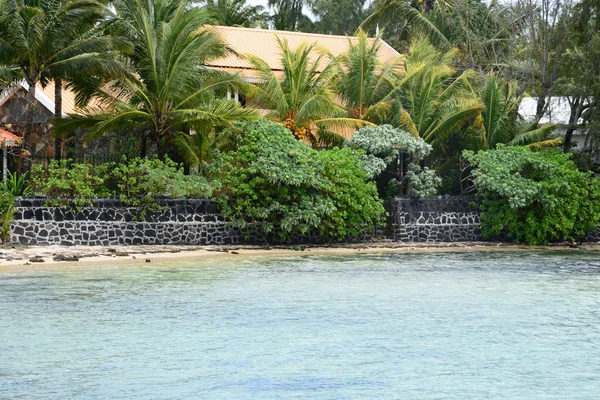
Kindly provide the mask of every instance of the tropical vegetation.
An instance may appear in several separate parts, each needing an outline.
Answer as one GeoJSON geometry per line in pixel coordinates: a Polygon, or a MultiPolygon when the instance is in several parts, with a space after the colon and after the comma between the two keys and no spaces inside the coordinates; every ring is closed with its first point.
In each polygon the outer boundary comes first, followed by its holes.
{"type": "MultiPolygon", "coordinates": [[[[118,60],[119,52],[128,53],[131,44],[118,37],[102,33],[105,25],[102,21],[107,17],[108,9],[102,2],[82,0],[63,1],[59,0],[3,0],[0,4],[0,64],[2,68],[0,75],[7,84],[26,86],[28,107],[23,138],[23,147],[26,152],[31,152],[31,137],[34,127],[34,108],[36,101],[36,89],[39,82],[44,86],[54,79],[56,103],[55,115],[58,119],[62,116],[61,101],[63,79],[78,87],[77,83],[90,82],[82,77],[87,74],[112,78],[122,74],[123,65],[118,60]]],[[[82,88],[80,99],[83,103],[89,99],[82,88]]],[[[28,169],[28,162],[23,162],[23,171],[28,169]]]]}
{"type": "Polygon", "coordinates": [[[340,125],[353,122],[351,118],[345,118],[344,109],[334,100],[334,80],[336,76],[333,63],[327,62],[325,54],[320,54],[313,60],[311,56],[316,50],[316,43],[311,44],[303,43],[295,49],[291,49],[287,41],[277,38],[281,53],[281,61],[283,73],[282,78],[275,73],[264,60],[250,55],[250,62],[261,79],[255,90],[254,97],[257,105],[269,111],[269,116],[281,122],[299,139],[309,141],[316,145],[318,138],[317,132],[333,125],[340,125]]]}
{"type": "Polygon", "coordinates": [[[223,214],[230,219],[234,225],[248,233],[258,230],[267,234],[271,233],[283,240],[293,239],[297,235],[315,235],[338,240],[359,234],[374,223],[381,223],[384,212],[383,205],[377,194],[376,186],[371,180],[358,157],[362,153],[348,148],[316,151],[303,142],[296,140],[288,129],[274,122],[262,120],[256,122],[239,124],[236,129],[241,137],[241,143],[234,151],[224,154],[219,163],[214,166],[212,173],[222,184],[222,189],[217,198],[223,214]]]}
{"type": "Polygon", "coordinates": [[[0,85],[7,90],[26,90],[27,109],[24,120],[21,174],[13,174],[2,187],[7,197],[33,193],[47,196],[50,203],[83,205],[95,196],[120,196],[127,204],[151,207],[154,197],[212,196],[236,228],[288,240],[304,235],[337,239],[359,235],[367,227],[380,222],[384,213],[381,200],[397,195],[420,196],[478,193],[484,197],[482,227],[486,236],[537,243],[575,238],[597,223],[598,183],[588,171],[596,168],[600,131],[600,3],[596,0],[562,2],[555,0],[518,0],[514,5],[476,0],[423,1],[391,0],[362,1],[298,0],[268,0],[268,10],[239,0],[114,0],[0,0],[0,85]],[[273,70],[268,62],[250,54],[243,55],[260,78],[251,84],[235,74],[207,67],[207,63],[234,53],[210,25],[224,25],[348,35],[348,51],[335,55],[310,40],[294,47],[278,33],[281,69],[273,70]],[[34,158],[36,86],[54,85],[55,105],[53,164],[30,166],[34,158]],[[97,143],[97,147],[116,148],[112,163],[75,162],[62,155],[65,135],[71,144],[97,143]],[[542,122],[554,99],[560,96],[568,103],[569,122],[563,126],[542,122]],[[62,87],[72,90],[81,113],[63,118],[62,87]],[[528,95],[536,98],[534,115],[522,115],[521,104],[528,95]],[[573,153],[573,135],[585,132],[587,141],[573,153]],[[383,59],[382,52],[389,42],[402,56],[383,59]]]}
{"type": "Polygon", "coordinates": [[[464,157],[474,167],[473,174],[480,193],[484,198],[481,207],[483,213],[481,223],[484,238],[500,238],[533,244],[546,244],[553,241],[575,240],[600,225],[600,180],[590,178],[589,173],[579,171],[568,154],[561,153],[555,149],[540,151],[533,151],[526,147],[501,147],[500,149],[475,153],[466,151],[464,157]]]}
{"type": "Polygon", "coordinates": [[[227,48],[220,38],[208,28],[202,28],[209,20],[209,14],[200,9],[189,9],[185,3],[177,0],[145,2],[134,0],[123,0],[113,3],[120,14],[129,17],[119,21],[117,29],[135,45],[131,58],[131,64],[134,74],[131,78],[118,81],[112,87],[97,93],[105,104],[106,112],[91,110],[85,115],[72,117],[57,122],[57,129],[66,133],[80,127],[88,127],[92,136],[98,136],[114,130],[127,130],[140,136],[140,156],[152,158],[161,142],[168,143],[182,133],[194,132],[207,135],[216,127],[228,126],[235,120],[256,118],[256,114],[253,110],[241,108],[237,103],[222,96],[228,89],[243,91],[246,84],[235,76],[212,69],[202,68],[207,60],[219,58],[227,53],[227,48]]]}

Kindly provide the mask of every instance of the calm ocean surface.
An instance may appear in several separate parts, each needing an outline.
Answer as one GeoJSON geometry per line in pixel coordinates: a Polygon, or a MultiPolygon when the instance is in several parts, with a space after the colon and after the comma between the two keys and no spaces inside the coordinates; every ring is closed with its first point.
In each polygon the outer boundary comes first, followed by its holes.
{"type": "Polygon", "coordinates": [[[149,264],[58,269],[45,271],[0,273],[0,399],[506,399],[600,399],[600,258],[598,252],[504,253],[453,253],[343,256],[301,256],[290,258],[213,259],[179,264],[149,264]]]}

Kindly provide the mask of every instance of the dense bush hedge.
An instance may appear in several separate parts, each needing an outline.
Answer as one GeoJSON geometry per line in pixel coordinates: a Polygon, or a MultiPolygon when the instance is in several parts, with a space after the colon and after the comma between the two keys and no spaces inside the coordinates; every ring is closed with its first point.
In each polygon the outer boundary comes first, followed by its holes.
{"type": "Polygon", "coordinates": [[[248,230],[258,228],[265,232],[277,232],[282,239],[288,239],[295,233],[317,232],[333,239],[339,239],[360,233],[368,225],[380,222],[384,214],[382,202],[378,197],[376,187],[367,174],[359,158],[363,153],[350,148],[316,151],[303,142],[296,140],[292,134],[280,124],[265,120],[241,124],[236,127],[239,138],[239,145],[235,150],[222,155],[220,160],[211,166],[214,178],[222,182],[222,190],[217,199],[222,214],[231,219],[236,227],[248,230]]]}
{"type": "Polygon", "coordinates": [[[473,174],[475,183],[484,199],[481,207],[484,212],[481,221],[484,238],[499,238],[532,244],[545,244],[553,241],[570,240],[583,236],[589,231],[596,228],[600,221],[600,181],[586,173],[580,172],[568,154],[564,154],[554,150],[533,151],[526,147],[506,147],[477,153],[465,151],[463,156],[474,168],[473,174]]]}
{"type": "Polygon", "coordinates": [[[47,169],[39,165],[33,165],[29,181],[29,188],[35,194],[47,197],[50,205],[57,205],[74,204],[80,206],[85,204],[95,197],[119,197],[128,205],[148,205],[154,202],[155,197],[207,197],[212,195],[214,189],[219,187],[218,182],[210,183],[204,177],[195,175],[184,175],[182,167],[167,158],[163,160],[134,158],[128,160],[124,159],[120,164],[106,163],[98,166],[82,163],[74,163],[70,160],[52,161],[47,169]]]}

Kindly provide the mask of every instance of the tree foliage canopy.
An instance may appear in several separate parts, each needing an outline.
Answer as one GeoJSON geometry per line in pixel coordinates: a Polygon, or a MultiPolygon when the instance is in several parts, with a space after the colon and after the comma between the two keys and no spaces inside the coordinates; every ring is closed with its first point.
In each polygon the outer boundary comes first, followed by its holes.
{"type": "Polygon", "coordinates": [[[484,238],[502,238],[532,244],[545,244],[552,241],[576,239],[597,226],[600,222],[600,182],[586,173],[578,171],[569,154],[562,154],[555,150],[533,151],[525,147],[504,147],[504,148],[476,153],[465,151],[464,157],[475,168],[473,172],[474,180],[484,198],[482,205],[482,227],[484,238]]]}
{"type": "Polygon", "coordinates": [[[222,183],[223,191],[218,199],[222,213],[233,221],[234,225],[251,233],[254,229],[266,233],[275,232],[284,240],[289,240],[296,235],[316,234],[339,240],[362,233],[371,224],[379,222],[384,212],[382,204],[377,195],[376,187],[364,170],[358,153],[350,148],[318,151],[295,139],[288,130],[276,122],[260,120],[255,122],[239,124],[236,129],[241,138],[239,146],[233,151],[223,155],[222,161],[214,164],[213,172],[222,183]]]}

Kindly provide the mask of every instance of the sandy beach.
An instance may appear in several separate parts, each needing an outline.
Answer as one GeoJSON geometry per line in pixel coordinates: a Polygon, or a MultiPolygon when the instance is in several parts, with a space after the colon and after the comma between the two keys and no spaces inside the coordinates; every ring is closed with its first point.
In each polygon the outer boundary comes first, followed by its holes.
{"type": "Polygon", "coordinates": [[[218,246],[149,245],[145,246],[32,246],[7,245],[0,249],[0,272],[70,267],[77,268],[104,264],[119,265],[137,263],[168,262],[188,261],[209,258],[232,258],[262,256],[274,257],[278,256],[287,257],[299,255],[309,255],[379,254],[425,252],[530,251],[586,251],[597,252],[600,258],[600,244],[590,243],[578,245],[566,244],[547,246],[528,246],[505,243],[487,242],[421,243],[404,243],[381,242],[373,243],[327,246],[238,246],[234,245],[218,246]]]}

